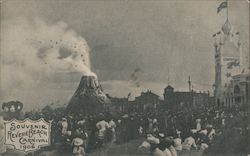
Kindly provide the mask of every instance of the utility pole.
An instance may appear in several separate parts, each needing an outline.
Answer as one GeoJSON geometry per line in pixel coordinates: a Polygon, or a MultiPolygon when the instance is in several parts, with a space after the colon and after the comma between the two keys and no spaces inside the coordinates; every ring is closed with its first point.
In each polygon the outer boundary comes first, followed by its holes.
{"type": "Polygon", "coordinates": [[[193,108],[194,104],[193,90],[193,86],[191,84],[191,79],[189,75],[188,79],[189,91],[191,94],[191,107],[189,108],[193,108]]]}
{"type": "Polygon", "coordinates": [[[191,92],[191,79],[189,75],[188,82],[189,88],[189,92],[191,92]]]}

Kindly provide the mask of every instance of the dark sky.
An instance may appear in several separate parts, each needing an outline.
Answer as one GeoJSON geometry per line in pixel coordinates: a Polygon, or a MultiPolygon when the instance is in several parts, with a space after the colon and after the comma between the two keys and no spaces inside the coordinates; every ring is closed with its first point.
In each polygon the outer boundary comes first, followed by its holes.
{"type": "MultiPolygon", "coordinates": [[[[222,1],[199,0],[145,1],[114,1],[48,0],[13,0],[5,1],[3,0],[1,6],[1,14],[2,32],[9,25],[9,21],[16,22],[17,26],[20,20],[31,21],[38,19],[43,21],[49,25],[62,21],[68,25],[68,28],[73,30],[79,35],[85,38],[90,48],[90,58],[92,71],[96,73],[106,92],[116,96],[126,96],[130,91],[134,92],[135,96],[141,91],[146,89],[150,89],[161,95],[163,94],[163,89],[168,83],[179,90],[188,90],[187,79],[190,74],[195,90],[212,90],[211,86],[214,81],[214,60],[213,41],[212,34],[218,32],[225,21],[225,9],[218,14],[216,12],[218,6],[222,1]],[[137,67],[141,70],[138,74],[139,88],[131,84],[131,75],[137,67]]],[[[71,96],[80,80],[81,75],[75,73],[68,75],[55,73],[54,75],[44,76],[41,71],[40,77],[47,77],[41,79],[40,83],[34,83],[32,87],[23,86],[13,90],[10,85],[2,99],[7,100],[14,99],[18,99],[30,104],[36,102],[42,104],[54,101],[66,102],[71,96]],[[38,95],[33,96],[27,100],[27,97],[35,93],[31,90],[35,88],[39,88],[38,95]]],[[[243,51],[247,54],[249,42],[248,38],[249,34],[249,12],[246,0],[238,0],[236,1],[229,1],[229,19],[234,28],[234,31],[240,31],[242,37],[243,47],[243,51]]],[[[18,72],[22,76],[22,70],[20,66],[19,71],[4,71],[8,74],[13,75],[18,72]]],[[[1,50],[2,54],[7,56],[12,54],[1,50]]],[[[33,78],[30,75],[27,81],[33,78]]],[[[2,82],[8,81],[6,77],[2,82]]]]}

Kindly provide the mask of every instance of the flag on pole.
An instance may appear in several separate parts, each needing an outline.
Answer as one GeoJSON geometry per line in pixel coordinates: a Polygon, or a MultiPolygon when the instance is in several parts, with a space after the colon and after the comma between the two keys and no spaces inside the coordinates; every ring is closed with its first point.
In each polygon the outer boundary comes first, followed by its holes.
{"type": "Polygon", "coordinates": [[[227,1],[225,1],[221,3],[217,9],[217,13],[219,13],[223,8],[227,8],[227,1]]]}
{"type": "Polygon", "coordinates": [[[246,72],[245,71],[244,67],[243,70],[240,72],[242,73],[246,72]]]}

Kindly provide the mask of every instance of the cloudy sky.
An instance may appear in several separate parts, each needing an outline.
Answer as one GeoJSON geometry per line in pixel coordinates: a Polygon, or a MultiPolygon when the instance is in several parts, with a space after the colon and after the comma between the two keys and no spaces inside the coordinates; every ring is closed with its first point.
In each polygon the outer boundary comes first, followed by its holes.
{"type": "MultiPolygon", "coordinates": [[[[50,0],[1,0],[1,7],[1,84],[1,102],[11,100],[19,100],[29,106],[42,106],[53,102],[62,104],[67,103],[75,90],[83,73],[78,71],[88,66],[88,57],[90,58],[91,70],[96,73],[106,93],[120,97],[125,97],[130,91],[134,97],[144,90],[150,89],[161,96],[164,88],[169,84],[178,90],[188,90],[187,78],[190,74],[195,90],[212,91],[212,85],[214,81],[214,51],[212,34],[218,32],[225,21],[226,9],[217,14],[216,10],[221,1],[213,0],[185,0],[131,1],[127,0],[119,1],[50,0]],[[82,55],[86,63],[82,66],[77,63],[82,55]],[[63,59],[72,54],[72,59],[63,59]]],[[[249,7],[246,0],[231,0],[229,4],[229,19],[235,31],[240,31],[243,44],[243,52],[247,53],[249,48],[249,7]]]]}

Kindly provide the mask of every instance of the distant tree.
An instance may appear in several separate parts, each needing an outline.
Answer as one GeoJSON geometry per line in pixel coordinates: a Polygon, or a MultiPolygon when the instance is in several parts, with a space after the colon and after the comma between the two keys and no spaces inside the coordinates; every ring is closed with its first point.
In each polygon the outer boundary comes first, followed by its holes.
{"type": "Polygon", "coordinates": [[[48,113],[53,112],[53,110],[50,105],[46,105],[42,110],[42,113],[48,113]]]}

